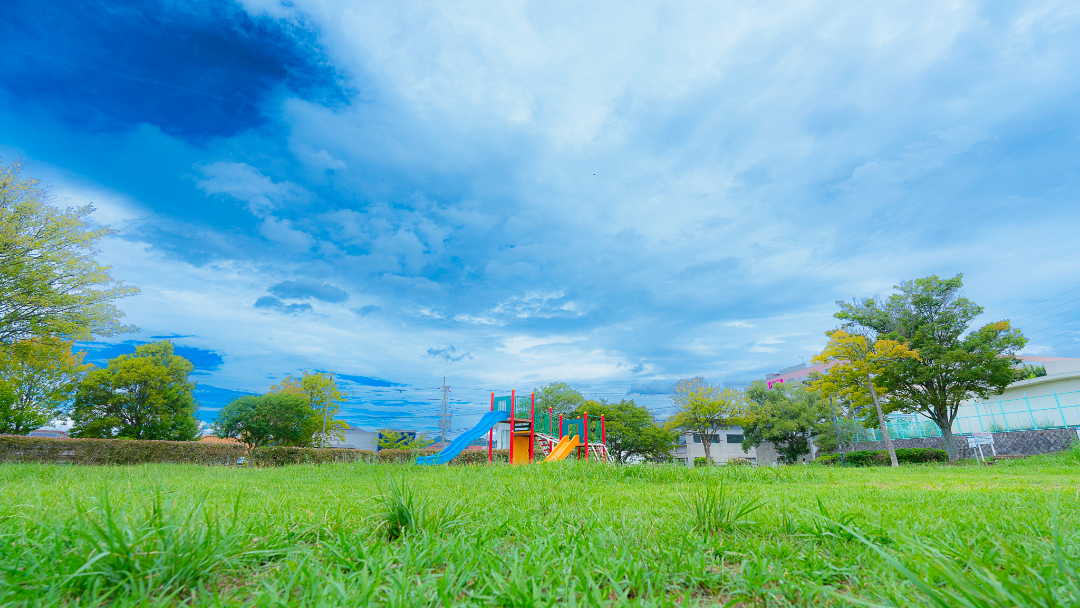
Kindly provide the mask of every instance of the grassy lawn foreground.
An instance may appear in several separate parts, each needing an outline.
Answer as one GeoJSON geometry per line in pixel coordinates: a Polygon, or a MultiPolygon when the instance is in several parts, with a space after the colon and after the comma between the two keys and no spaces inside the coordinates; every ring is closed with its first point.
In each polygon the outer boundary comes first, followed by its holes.
{"type": "Polygon", "coordinates": [[[983,467],[934,465],[855,469],[817,467],[688,469],[675,467],[623,467],[571,462],[525,466],[425,467],[382,465],[297,466],[273,469],[232,469],[183,465],[112,467],[0,465],[0,605],[388,606],[711,605],[781,606],[796,605],[1070,606],[1080,604],[1080,450],[983,467]]]}

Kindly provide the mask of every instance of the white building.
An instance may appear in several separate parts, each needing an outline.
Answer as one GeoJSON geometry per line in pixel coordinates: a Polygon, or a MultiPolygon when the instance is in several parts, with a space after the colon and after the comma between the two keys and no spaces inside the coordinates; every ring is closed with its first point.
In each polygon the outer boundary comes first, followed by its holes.
{"type": "Polygon", "coordinates": [[[356,449],[376,451],[378,438],[379,435],[378,431],[367,431],[361,428],[346,423],[347,427],[344,432],[345,438],[340,441],[334,440],[326,447],[337,448],[356,449]]]}
{"type": "Polygon", "coordinates": [[[988,399],[961,402],[953,432],[965,433],[1076,426],[1080,426],[1080,358],[1018,356],[1029,366],[1041,366],[1046,369],[1046,375],[1030,379],[1021,380],[1010,384],[1000,396],[993,395],[988,399]]]}
{"type": "MultiPolygon", "coordinates": [[[[766,443],[757,448],[752,447],[744,451],[741,444],[744,438],[742,429],[736,425],[726,429],[714,431],[711,435],[710,448],[710,455],[713,462],[719,465],[727,464],[729,460],[736,458],[746,459],[752,463],[770,466],[776,461],[776,454],[771,445],[766,443]]],[[[701,435],[694,433],[687,433],[679,436],[674,456],[677,461],[686,466],[693,467],[696,458],[706,457],[701,435]]]]}

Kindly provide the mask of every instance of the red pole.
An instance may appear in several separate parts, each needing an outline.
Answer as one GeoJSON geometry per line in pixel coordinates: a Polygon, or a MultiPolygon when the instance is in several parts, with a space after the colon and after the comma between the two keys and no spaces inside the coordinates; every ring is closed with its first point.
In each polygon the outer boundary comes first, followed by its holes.
{"type": "Polygon", "coordinates": [[[535,431],[535,393],[533,392],[530,397],[530,433],[529,456],[529,460],[531,463],[534,459],[535,431]]]}
{"type": "Polygon", "coordinates": [[[588,417],[587,412],[584,412],[584,430],[585,460],[588,461],[589,459],[589,436],[588,417]]]}
{"type": "Polygon", "coordinates": [[[602,413],[601,418],[601,441],[606,455],[607,450],[606,443],[606,434],[605,417],[602,413]]]}
{"type": "MultiPolygon", "coordinates": [[[[489,430],[489,464],[493,461],[492,438],[493,428],[489,430]]],[[[491,411],[494,412],[494,403],[495,397],[493,391],[491,394],[491,411]]]]}
{"type": "Polygon", "coordinates": [[[562,436],[563,420],[563,416],[561,413],[559,417],[558,437],[561,441],[562,436]]]}
{"type": "Polygon", "coordinates": [[[514,421],[516,394],[515,389],[512,389],[510,408],[510,423],[511,429],[509,452],[508,460],[511,465],[514,461],[514,446],[516,438],[515,435],[515,426],[514,421]]]}

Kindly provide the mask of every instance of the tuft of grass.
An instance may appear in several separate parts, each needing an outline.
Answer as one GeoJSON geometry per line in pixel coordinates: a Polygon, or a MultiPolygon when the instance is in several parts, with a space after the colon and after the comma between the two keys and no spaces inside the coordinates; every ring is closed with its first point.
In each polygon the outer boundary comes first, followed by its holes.
{"type": "Polygon", "coordinates": [[[741,486],[731,489],[723,481],[718,485],[707,485],[683,496],[682,501],[697,531],[705,535],[709,535],[754,523],[747,517],[762,507],[762,503],[755,498],[743,494],[748,488],[741,486]]]}
{"type": "Polygon", "coordinates": [[[387,538],[390,542],[397,540],[410,532],[415,532],[420,530],[427,515],[427,501],[421,497],[402,481],[401,485],[391,476],[389,491],[382,496],[382,512],[381,516],[387,538]]]}

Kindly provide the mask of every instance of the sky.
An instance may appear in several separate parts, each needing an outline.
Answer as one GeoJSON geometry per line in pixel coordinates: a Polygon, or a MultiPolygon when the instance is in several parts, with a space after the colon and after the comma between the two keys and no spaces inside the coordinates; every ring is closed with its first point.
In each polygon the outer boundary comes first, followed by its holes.
{"type": "Polygon", "coordinates": [[[977,325],[1009,317],[1031,340],[1025,354],[1080,357],[1080,103],[1080,6],[1073,2],[783,2],[369,2],[321,0],[9,2],[0,37],[0,162],[23,161],[23,176],[41,179],[61,207],[94,203],[94,221],[119,231],[102,242],[99,260],[142,293],[118,304],[140,331],[85,344],[89,360],[101,363],[142,343],[169,338],[194,365],[203,421],[237,395],[259,393],[300,370],[333,372],[351,394],[340,418],[366,428],[435,429],[445,376],[456,430],[467,428],[488,408],[489,393],[527,392],[549,382],[569,382],[589,397],[643,402],[663,418],[671,409],[664,391],[679,378],[699,376],[736,387],[809,359],[823,347],[839,300],[889,294],[898,282],[931,275],[964,275],[965,295],[986,308],[977,325]]]}

